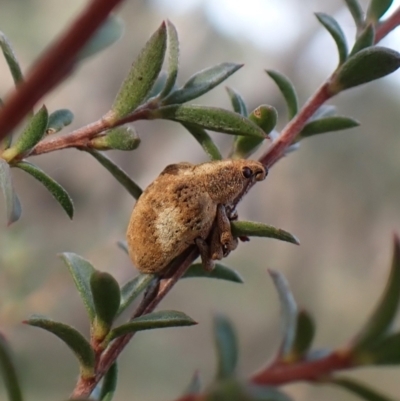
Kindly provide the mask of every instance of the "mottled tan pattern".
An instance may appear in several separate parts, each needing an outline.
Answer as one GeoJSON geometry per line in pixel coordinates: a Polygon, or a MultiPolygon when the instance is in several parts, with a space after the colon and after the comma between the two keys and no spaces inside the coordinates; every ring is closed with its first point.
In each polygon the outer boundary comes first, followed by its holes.
{"type": "MultiPolygon", "coordinates": [[[[198,239],[206,240],[217,216],[217,207],[229,203],[241,193],[246,185],[252,180],[260,181],[266,177],[265,169],[258,161],[244,160],[225,160],[194,165],[185,162],[167,166],[159,176],[143,193],[137,202],[132,213],[127,232],[127,238],[130,256],[134,264],[141,272],[154,273],[163,270],[170,262],[198,239]]],[[[223,252],[213,252],[214,258],[228,253],[236,247],[226,221],[225,207],[219,207],[217,223],[215,227],[219,234],[211,236],[219,241],[218,247],[214,243],[212,249],[224,248],[223,252]]],[[[203,251],[203,264],[205,256],[203,251]]]]}

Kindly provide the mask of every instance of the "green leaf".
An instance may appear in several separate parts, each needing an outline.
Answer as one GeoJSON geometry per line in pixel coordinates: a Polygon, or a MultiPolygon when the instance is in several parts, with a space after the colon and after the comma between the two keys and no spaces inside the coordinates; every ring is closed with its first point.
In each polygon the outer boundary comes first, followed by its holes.
{"type": "Polygon", "coordinates": [[[225,80],[244,65],[243,64],[225,63],[221,63],[221,64],[205,69],[193,75],[184,85],[184,86],[170,93],[163,101],[163,105],[180,104],[192,100],[208,92],[225,80]]]}
{"type": "Polygon", "coordinates": [[[111,109],[112,113],[112,120],[116,121],[128,115],[140,105],[152,88],[161,70],[166,50],[166,38],[167,40],[166,24],[163,22],[156,32],[151,37],[133,64],[131,69],[127,77],[123,83],[115,99],[111,109]]]}
{"type": "Polygon", "coordinates": [[[368,7],[367,14],[367,20],[369,20],[373,22],[374,23],[378,22],[381,18],[388,10],[392,4],[394,0],[371,0],[368,7]]]}
{"type": "Polygon", "coordinates": [[[311,346],[315,335],[315,325],[314,321],[310,315],[304,310],[300,310],[297,315],[297,321],[295,337],[293,343],[292,347],[288,356],[290,361],[295,361],[300,359],[307,353],[311,346]]]}
{"type": "Polygon", "coordinates": [[[183,126],[189,131],[202,147],[211,160],[222,160],[222,156],[218,148],[206,131],[202,128],[192,124],[188,123],[182,123],[183,126]]]}
{"type": "Polygon", "coordinates": [[[189,123],[207,129],[228,134],[258,137],[264,138],[265,135],[263,131],[248,119],[233,112],[219,108],[194,105],[172,105],[149,111],[149,119],[166,119],[176,121],[183,123],[189,123]]]}
{"type": "Polygon", "coordinates": [[[55,199],[60,205],[71,219],[73,218],[74,210],[72,199],[64,188],[49,176],[42,170],[38,167],[26,161],[21,161],[14,164],[13,163],[13,167],[16,167],[24,171],[29,174],[44,185],[46,189],[50,192],[55,199]]]}
{"type": "Polygon", "coordinates": [[[197,324],[194,320],[182,312],[174,311],[159,311],[144,315],[134,319],[128,323],[126,323],[113,329],[108,336],[106,340],[111,341],[120,336],[133,333],[139,331],[163,328],[185,326],[189,326],[197,324]]]}
{"type": "Polygon", "coordinates": [[[246,104],[241,95],[233,89],[228,86],[225,88],[228,93],[229,97],[231,100],[233,111],[243,116],[243,117],[247,117],[247,109],[246,104]]]}
{"type": "Polygon", "coordinates": [[[85,149],[88,153],[92,155],[102,166],[106,168],[119,183],[137,200],[140,196],[142,192],[140,187],[119,167],[107,157],[103,154],[95,150],[85,149]]]}
{"type": "Polygon", "coordinates": [[[231,322],[228,318],[222,315],[216,315],[214,318],[214,332],[216,347],[218,358],[217,379],[224,379],[234,376],[238,358],[238,347],[236,334],[231,322]]]}
{"type": "Polygon", "coordinates": [[[99,401],[111,401],[113,397],[116,390],[118,375],[118,369],[117,364],[115,361],[114,363],[109,369],[105,375],[103,381],[99,398],[99,401]]]}
{"type": "Polygon", "coordinates": [[[311,121],[307,123],[299,134],[297,139],[308,137],[319,134],[336,131],[348,129],[359,126],[361,124],[356,120],[348,117],[338,116],[333,116],[331,117],[325,117],[311,121]]]}
{"type": "Polygon", "coordinates": [[[388,336],[383,339],[377,344],[373,346],[369,349],[367,353],[370,354],[371,364],[376,365],[400,365],[400,333],[396,333],[388,336]]]}
{"type": "Polygon", "coordinates": [[[395,401],[395,400],[387,396],[380,393],[374,389],[364,384],[353,379],[347,378],[341,377],[343,378],[329,378],[328,383],[334,384],[343,388],[367,401],[395,401]]]}
{"type": "Polygon", "coordinates": [[[374,44],[375,34],[375,30],[374,25],[370,24],[366,26],[357,39],[349,55],[349,57],[350,57],[362,50],[373,45],[374,44]]]}
{"type": "Polygon", "coordinates": [[[168,47],[168,73],[165,85],[160,94],[161,99],[168,95],[174,87],[175,85],[178,72],[179,56],[179,40],[177,31],[174,25],[168,20],[166,22],[167,31],[168,47]]]}
{"type": "Polygon", "coordinates": [[[299,240],[294,236],[288,232],[278,228],[268,225],[262,223],[247,221],[231,221],[231,227],[232,233],[235,237],[248,236],[253,236],[262,237],[273,238],[299,245],[299,240]]]}
{"type": "Polygon", "coordinates": [[[77,358],[80,364],[82,378],[91,379],[94,375],[95,355],[88,341],[75,329],[63,323],[54,321],[42,316],[33,316],[23,323],[33,326],[41,328],[55,335],[65,343],[73,352],[77,358]]]}
{"type": "Polygon", "coordinates": [[[243,280],[239,273],[232,269],[216,262],[214,269],[210,272],[205,270],[201,263],[197,263],[191,265],[182,278],[211,278],[224,280],[239,283],[243,283],[243,280]]]}
{"type": "Polygon", "coordinates": [[[127,241],[118,240],[117,242],[117,246],[122,250],[128,255],[129,255],[129,251],[127,241]]]}
{"type": "Polygon", "coordinates": [[[288,283],[285,277],[281,273],[269,269],[268,271],[273,281],[279,296],[282,311],[283,329],[283,337],[280,352],[283,357],[289,356],[294,345],[296,337],[298,317],[298,309],[297,304],[291,291],[288,283]]]}
{"type": "Polygon", "coordinates": [[[101,135],[94,138],[90,141],[89,146],[94,148],[98,150],[106,150],[113,149],[117,150],[128,151],[135,150],[139,145],[141,141],[136,131],[131,127],[116,127],[106,132],[105,135],[101,135]]]}
{"type": "Polygon", "coordinates": [[[269,386],[263,386],[250,384],[245,387],[246,392],[250,397],[250,401],[291,401],[292,399],[284,393],[279,390],[275,387],[269,386]]]}
{"type": "Polygon", "coordinates": [[[82,299],[91,321],[93,321],[95,316],[95,310],[92,293],[91,291],[90,280],[91,275],[93,274],[95,270],[93,266],[86,260],[79,256],[73,253],[65,252],[60,255],[62,259],[67,266],[74,281],[76,287],[82,299]]]}
{"type": "Polygon", "coordinates": [[[16,85],[23,81],[23,75],[20,66],[13,50],[11,44],[8,39],[3,32],[0,31],[0,45],[5,59],[14,81],[16,85]]]}
{"type": "Polygon", "coordinates": [[[107,19],[97,30],[91,38],[80,51],[77,56],[76,61],[81,61],[86,58],[90,57],[96,53],[100,52],[114,43],[119,40],[122,36],[124,29],[123,21],[119,18],[111,14],[107,19]]]}
{"type": "Polygon", "coordinates": [[[92,330],[95,339],[101,342],[109,332],[120,305],[121,295],[119,285],[118,283],[112,275],[106,272],[102,272],[95,270],[90,277],[90,286],[96,315],[93,323],[92,330]]]}
{"type": "Polygon", "coordinates": [[[297,94],[293,85],[287,77],[281,73],[273,70],[266,70],[266,72],[274,81],[278,87],[282,94],[285,100],[287,106],[288,112],[288,120],[290,120],[297,114],[298,110],[298,101],[297,94]]]}
{"type": "Polygon", "coordinates": [[[10,167],[8,163],[0,157],[0,187],[4,197],[5,201],[7,220],[7,224],[10,225],[19,219],[21,215],[21,205],[17,195],[15,192],[10,171],[10,167]]]}
{"type": "Polygon", "coordinates": [[[9,348],[6,340],[2,333],[0,333],[0,373],[3,378],[9,401],[22,401],[23,399],[22,393],[19,382],[17,374],[12,358],[11,352],[9,348]]]}
{"type": "Polygon", "coordinates": [[[149,274],[140,274],[134,278],[121,287],[121,302],[117,313],[118,317],[149,285],[153,279],[154,279],[155,275],[149,274]]]}
{"type": "Polygon", "coordinates": [[[364,49],[348,59],[337,71],[330,83],[329,87],[331,94],[336,94],[342,91],[380,78],[390,74],[400,67],[400,53],[387,48],[377,46],[373,46],[364,49]]]}
{"type": "Polygon", "coordinates": [[[72,123],[74,116],[72,112],[70,110],[66,109],[59,109],[50,114],[48,120],[46,131],[47,134],[53,134],[60,131],[61,130],[72,123]]]}
{"type": "Polygon", "coordinates": [[[394,242],[394,249],[391,270],[386,287],[378,304],[374,312],[363,329],[354,341],[352,348],[357,359],[357,353],[367,350],[374,344],[379,342],[385,335],[389,329],[395,317],[399,307],[400,295],[400,239],[395,235],[394,242]]]}
{"type": "Polygon", "coordinates": [[[358,1],[359,0],[345,0],[345,2],[352,16],[355,23],[358,28],[362,27],[364,23],[364,14],[362,9],[358,1]]]}
{"type": "Polygon", "coordinates": [[[196,371],[193,376],[191,381],[189,384],[189,385],[184,393],[185,395],[198,394],[201,392],[202,384],[200,375],[198,371],[196,371]]]}
{"type": "MultiPolygon", "coordinates": [[[[268,135],[274,128],[276,124],[278,115],[276,110],[273,106],[265,105],[261,105],[251,112],[248,118],[258,126],[268,135]]],[[[258,149],[264,139],[246,137],[240,136],[236,136],[234,144],[233,157],[236,158],[244,159],[248,157],[258,149]]]]}
{"type": "Polygon", "coordinates": [[[324,13],[315,13],[318,20],[328,31],[331,35],[335,42],[338,50],[339,56],[339,65],[343,64],[346,60],[348,52],[347,42],[344,34],[340,26],[334,18],[324,13]]]}
{"type": "Polygon", "coordinates": [[[47,110],[44,105],[36,114],[32,116],[27,125],[13,146],[3,152],[2,156],[5,160],[9,162],[17,156],[30,150],[43,138],[47,126],[48,118],[48,114],[47,110]]]}

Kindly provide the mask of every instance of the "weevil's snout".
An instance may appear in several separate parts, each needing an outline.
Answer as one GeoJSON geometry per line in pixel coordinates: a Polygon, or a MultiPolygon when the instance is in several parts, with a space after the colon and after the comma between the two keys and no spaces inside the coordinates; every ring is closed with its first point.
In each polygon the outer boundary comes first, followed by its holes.
{"type": "Polygon", "coordinates": [[[263,166],[264,167],[256,167],[254,170],[254,174],[256,181],[261,181],[265,179],[268,174],[268,170],[267,168],[263,166]]]}

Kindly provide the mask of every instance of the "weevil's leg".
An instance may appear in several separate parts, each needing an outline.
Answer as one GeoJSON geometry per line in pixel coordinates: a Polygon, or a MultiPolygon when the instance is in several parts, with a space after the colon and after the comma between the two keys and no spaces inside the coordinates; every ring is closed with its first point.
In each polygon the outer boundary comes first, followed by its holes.
{"type": "Polygon", "coordinates": [[[220,233],[220,243],[222,244],[224,256],[228,255],[230,251],[235,250],[238,244],[238,240],[233,237],[231,230],[230,221],[227,215],[226,210],[224,205],[219,204],[217,208],[217,226],[220,233]]]}
{"type": "Polygon", "coordinates": [[[210,248],[204,239],[203,239],[199,237],[195,239],[195,243],[197,246],[199,250],[203,266],[206,271],[210,272],[212,271],[214,267],[214,263],[210,256],[210,248]]]}
{"type": "Polygon", "coordinates": [[[223,247],[220,241],[220,232],[218,227],[215,223],[212,229],[210,241],[210,249],[211,259],[214,260],[221,260],[224,256],[224,252],[223,247]]]}

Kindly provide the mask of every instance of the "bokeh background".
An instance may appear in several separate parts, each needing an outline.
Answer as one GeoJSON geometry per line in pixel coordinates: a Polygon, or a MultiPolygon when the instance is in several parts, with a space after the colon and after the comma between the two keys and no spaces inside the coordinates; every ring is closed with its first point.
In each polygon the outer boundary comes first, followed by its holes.
{"type": "MultiPolygon", "coordinates": [[[[353,130],[319,136],[303,142],[300,150],[276,164],[265,182],[256,186],[239,207],[241,219],[259,220],[285,229],[300,237],[301,247],[272,240],[256,239],[242,245],[223,262],[239,271],[245,281],[244,285],[202,279],[184,280],[168,296],[160,308],[182,310],[200,323],[195,327],[139,333],[121,357],[119,386],[115,399],[168,400],[180,396],[196,369],[207,384],[212,378],[216,365],[212,331],[212,318],[215,313],[223,313],[230,317],[237,327],[241,350],[239,371],[244,377],[258,368],[276,351],[280,337],[279,303],[266,268],[276,269],[285,274],[299,303],[315,317],[318,327],[315,343],[317,347],[335,347],[347,341],[369,316],[383,288],[389,270],[393,231],[400,231],[400,132],[400,76],[398,72],[377,82],[344,93],[332,100],[342,114],[359,119],[363,125],[353,130]]],[[[77,368],[74,358],[62,343],[48,333],[22,325],[21,321],[33,313],[40,313],[71,324],[87,333],[88,325],[84,309],[67,270],[56,254],[66,251],[75,252],[90,260],[98,269],[108,271],[124,282],[137,273],[124,253],[116,247],[116,241],[123,239],[134,200],[91,156],[75,150],[66,150],[31,159],[66,187],[74,199],[76,210],[72,223],[40,184],[19,171],[13,171],[16,187],[23,205],[22,219],[6,229],[3,199],[0,202],[0,327],[11,343],[27,400],[47,400],[66,399],[75,384],[77,368]]],[[[118,11],[126,26],[124,38],[101,54],[88,61],[71,77],[45,99],[48,109],[69,108],[76,114],[71,130],[93,121],[106,112],[133,60],[145,42],[163,19],[169,18],[177,27],[181,39],[180,84],[200,69],[225,61],[246,63],[244,67],[226,82],[243,95],[251,109],[263,103],[275,105],[280,113],[279,129],[284,125],[286,116],[283,100],[263,69],[277,69],[288,75],[296,86],[301,103],[306,100],[335,67],[337,60],[335,45],[328,33],[318,23],[312,12],[323,11],[335,16],[342,25],[350,42],[354,36],[354,24],[342,0],[248,0],[244,1],[178,0],[127,0],[118,11]]],[[[8,35],[25,70],[86,4],[84,0],[0,0],[0,29],[8,35]]],[[[176,123],[153,121],[135,124],[143,141],[135,152],[108,152],[143,188],[149,184],[167,164],[181,161],[202,162],[208,159],[191,136],[176,123]]],[[[399,368],[367,369],[351,373],[397,398],[400,393],[399,368]]],[[[351,400],[355,398],[339,389],[312,386],[299,383],[284,388],[297,400],[351,400]]],[[[228,97],[222,85],[195,102],[230,108],[228,97]]],[[[5,95],[13,85],[3,59],[0,63],[0,94],[5,95]]],[[[233,138],[221,134],[212,134],[226,156],[233,138]]],[[[400,50],[400,36],[394,31],[383,43],[400,50]]],[[[4,387],[0,381],[0,400],[5,399],[4,387]]]]}

